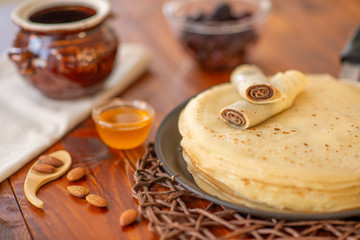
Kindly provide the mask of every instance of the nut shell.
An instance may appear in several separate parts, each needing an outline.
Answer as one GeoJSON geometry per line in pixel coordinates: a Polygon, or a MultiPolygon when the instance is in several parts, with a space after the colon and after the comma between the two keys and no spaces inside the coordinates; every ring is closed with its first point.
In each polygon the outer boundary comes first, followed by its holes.
{"type": "Polygon", "coordinates": [[[64,163],[59,159],[55,157],[48,155],[43,155],[39,157],[39,163],[48,164],[53,166],[57,168],[57,167],[61,167],[64,163]]]}
{"type": "Polygon", "coordinates": [[[67,176],[66,176],[69,181],[76,181],[82,178],[82,176],[83,178],[86,172],[86,169],[83,167],[77,167],[71,170],[67,173],[67,176]]]}
{"type": "Polygon", "coordinates": [[[51,165],[42,163],[37,163],[33,165],[33,168],[39,172],[44,173],[54,173],[55,171],[55,167],[51,165]]]}
{"type": "Polygon", "coordinates": [[[125,226],[129,225],[135,221],[138,215],[138,212],[136,210],[132,209],[128,209],[122,213],[120,217],[119,222],[121,226],[125,226]]]}
{"type": "Polygon", "coordinates": [[[85,187],[76,185],[71,185],[73,186],[68,186],[67,189],[70,194],[74,196],[79,198],[83,198],[87,196],[89,193],[89,189],[85,187]]]}
{"type": "Polygon", "coordinates": [[[86,196],[86,201],[90,203],[92,205],[98,207],[107,207],[108,205],[107,201],[102,197],[98,195],[94,194],[90,194],[86,196]]]}

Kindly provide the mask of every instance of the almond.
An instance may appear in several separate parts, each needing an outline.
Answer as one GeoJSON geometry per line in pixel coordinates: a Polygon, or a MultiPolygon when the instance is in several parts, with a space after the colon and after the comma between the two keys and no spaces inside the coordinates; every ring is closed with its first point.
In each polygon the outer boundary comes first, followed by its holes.
{"type": "Polygon", "coordinates": [[[89,189],[85,187],[76,185],[71,185],[73,186],[68,186],[67,189],[70,194],[76,197],[81,198],[82,198],[88,195],[89,191],[89,189]]]}
{"type": "Polygon", "coordinates": [[[62,166],[64,163],[59,159],[55,157],[48,155],[43,155],[39,157],[39,163],[42,163],[51,165],[57,168],[58,167],[62,166]]]}
{"type": "Polygon", "coordinates": [[[92,205],[98,207],[107,207],[108,205],[107,201],[105,199],[98,195],[94,194],[90,194],[86,196],[86,198],[87,202],[88,202],[92,205]]]}
{"type": "Polygon", "coordinates": [[[70,181],[76,181],[80,179],[85,175],[86,171],[87,170],[83,167],[79,167],[75,168],[71,170],[67,173],[67,179],[70,181]]]}
{"type": "Polygon", "coordinates": [[[51,165],[42,163],[38,163],[34,164],[33,168],[39,172],[44,173],[54,173],[55,171],[55,167],[51,165]]]}
{"type": "Polygon", "coordinates": [[[136,219],[138,215],[138,212],[136,210],[132,209],[128,209],[121,214],[120,219],[119,221],[121,226],[126,226],[134,222],[136,219]]]}

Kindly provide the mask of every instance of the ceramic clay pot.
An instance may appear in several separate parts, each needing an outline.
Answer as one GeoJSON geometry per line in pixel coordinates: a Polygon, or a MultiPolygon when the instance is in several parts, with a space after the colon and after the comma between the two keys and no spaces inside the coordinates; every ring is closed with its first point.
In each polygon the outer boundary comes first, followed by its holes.
{"type": "Polygon", "coordinates": [[[104,0],[33,0],[23,2],[12,11],[11,18],[20,28],[13,43],[13,47],[9,51],[9,58],[16,63],[18,70],[29,83],[50,98],[61,99],[77,98],[95,93],[111,73],[113,68],[118,46],[118,41],[114,31],[105,23],[110,11],[110,4],[104,0]]]}

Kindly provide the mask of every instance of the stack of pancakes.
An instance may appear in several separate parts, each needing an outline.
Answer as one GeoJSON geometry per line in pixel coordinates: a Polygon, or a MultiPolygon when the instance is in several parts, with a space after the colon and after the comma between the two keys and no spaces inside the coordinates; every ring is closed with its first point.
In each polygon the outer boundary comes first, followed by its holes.
{"type": "Polygon", "coordinates": [[[219,113],[221,109],[239,100],[240,97],[235,87],[229,83],[218,85],[201,93],[190,101],[182,112],[179,119],[179,129],[182,136],[181,144],[188,169],[201,189],[224,200],[256,209],[290,212],[320,213],[340,211],[360,207],[360,86],[344,81],[339,81],[327,75],[309,75],[307,85],[302,93],[297,96],[291,107],[259,124],[244,131],[231,127],[224,121],[219,113]]]}

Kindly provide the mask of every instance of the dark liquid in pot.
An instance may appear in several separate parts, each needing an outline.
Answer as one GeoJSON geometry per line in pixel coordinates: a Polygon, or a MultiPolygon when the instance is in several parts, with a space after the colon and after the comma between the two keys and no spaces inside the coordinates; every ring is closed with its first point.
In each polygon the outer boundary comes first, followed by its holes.
{"type": "Polygon", "coordinates": [[[54,7],[45,9],[37,12],[30,16],[29,20],[35,23],[51,24],[64,23],[68,23],[83,20],[88,18],[96,14],[96,11],[91,8],[82,6],[57,6],[59,7],[54,7]]]}

